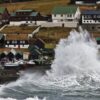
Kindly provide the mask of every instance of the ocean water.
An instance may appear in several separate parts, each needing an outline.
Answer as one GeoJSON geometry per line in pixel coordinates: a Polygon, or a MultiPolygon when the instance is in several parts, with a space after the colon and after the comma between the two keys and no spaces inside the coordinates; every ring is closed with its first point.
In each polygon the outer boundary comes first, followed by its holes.
{"type": "Polygon", "coordinates": [[[69,36],[67,37],[69,38],[61,39],[59,43],[56,47],[55,50],[55,58],[51,66],[51,70],[48,70],[44,73],[41,71],[30,72],[30,71],[23,72],[18,80],[15,81],[7,84],[4,84],[0,85],[0,100],[100,100],[100,59],[99,54],[98,47],[94,38],[85,30],[83,30],[80,28],[78,33],[76,30],[72,30],[69,36]]]}

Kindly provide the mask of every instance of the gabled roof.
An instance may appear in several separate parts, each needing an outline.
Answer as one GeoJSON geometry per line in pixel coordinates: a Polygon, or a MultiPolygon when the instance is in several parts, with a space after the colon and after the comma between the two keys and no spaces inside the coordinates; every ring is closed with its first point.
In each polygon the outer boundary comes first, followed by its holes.
{"type": "Polygon", "coordinates": [[[97,36],[96,41],[100,41],[100,37],[98,37],[97,36]]]}
{"type": "Polygon", "coordinates": [[[55,7],[52,11],[52,14],[74,14],[77,10],[77,6],[71,6],[73,5],[69,6],[59,6],[55,7]]]}
{"type": "Polygon", "coordinates": [[[33,10],[18,10],[15,12],[11,13],[11,16],[16,16],[16,12],[31,12],[27,15],[30,16],[37,16],[38,12],[37,12],[33,10]]]}
{"type": "Polygon", "coordinates": [[[2,7],[0,7],[0,13],[3,14],[6,8],[2,7]]]}
{"type": "Polygon", "coordinates": [[[14,13],[11,13],[11,16],[16,16],[16,15],[15,11],[14,13]]]}
{"type": "Polygon", "coordinates": [[[95,14],[100,15],[100,10],[85,10],[87,11],[83,11],[82,14],[95,14]]]}
{"type": "Polygon", "coordinates": [[[27,9],[23,10],[18,10],[15,12],[32,12],[34,10],[30,9],[27,9]]]}
{"type": "Polygon", "coordinates": [[[29,15],[32,16],[37,16],[38,14],[38,12],[33,12],[29,15]]]}

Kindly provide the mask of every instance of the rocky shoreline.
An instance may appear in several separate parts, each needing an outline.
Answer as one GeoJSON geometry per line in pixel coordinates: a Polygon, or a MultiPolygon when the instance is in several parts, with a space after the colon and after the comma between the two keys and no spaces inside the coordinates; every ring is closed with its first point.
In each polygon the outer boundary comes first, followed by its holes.
{"type": "Polygon", "coordinates": [[[20,76],[20,72],[23,71],[31,70],[32,71],[37,71],[35,70],[40,71],[44,73],[45,73],[45,71],[50,69],[50,65],[44,65],[46,64],[42,65],[35,65],[30,67],[28,66],[25,67],[25,69],[0,69],[0,84],[2,84],[10,82],[17,80],[20,76]]]}

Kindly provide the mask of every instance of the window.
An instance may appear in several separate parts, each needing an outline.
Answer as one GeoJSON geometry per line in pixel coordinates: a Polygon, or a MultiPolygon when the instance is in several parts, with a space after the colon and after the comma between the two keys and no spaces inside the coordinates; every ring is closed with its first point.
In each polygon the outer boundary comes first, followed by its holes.
{"type": "Polygon", "coordinates": [[[7,41],[7,45],[8,44],[11,42],[7,41]]]}
{"type": "Polygon", "coordinates": [[[60,20],[63,21],[63,19],[60,20]]]}
{"type": "Polygon", "coordinates": [[[23,43],[23,41],[20,41],[20,43],[23,43]]]}
{"type": "Polygon", "coordinates": [[[93,27],[92,25],[92,29],[95,29],[94,25],[93,27]]]}
{"type": "Polygon", "coordinates": [[[72,17],[72,15],[70,14],[68,14],[68,17],[72,17]]]}
{"type": "Polygon", "coordinates": [[[86,16],[89,18],[91,18],[91,15],[86,16]]]}
{"type": "Polygon", "coordinates": [[[25,44],[25,41],[23,41],[23,44],[25,44]]]}
{"type": "Polygon", "coordinates": [[[92,23],[91,19],[90,22],[91,23],[92,23]]]}
{"type": "Polygon", "coordinates": [[[56,17],[56,14],[54,14],[54,17],[56,17]]]}
{"type": "Polygon", "coordinates": [[[63,14],[61,14],[61,17],[63,17],[63,14]]]}
{"type": "Polygon", "coordinates": [[[17,41],[14,42],[17,44],[17,41]]]}
{"type": "Polygon", "coordinates": [[[12,41],[13,45],[15,42],[16,41],[12,41]]]}
{"type": "Polygon", "coordinates": [[[85,16],[84,14],[84,18],[87,18],[86,14],[85,16]]]}
{"type": "Polygon", "coordinates": [[[83,21],[84,23],[86,22],[84,21],[83,21]]]}
{"type": "Polygon", "coordinates": [[[94,15],[94,18],[96,18],[96,15],[94,15]]]}

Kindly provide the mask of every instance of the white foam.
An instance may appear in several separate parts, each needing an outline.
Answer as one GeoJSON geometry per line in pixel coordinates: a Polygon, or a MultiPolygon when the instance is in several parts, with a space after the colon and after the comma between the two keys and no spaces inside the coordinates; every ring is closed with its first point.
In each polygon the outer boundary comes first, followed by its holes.
{"type": "MultiPolygon", "coordinates": [[[[44,74],[44,76],[38,73],[25,73],[22,77],[21,75],[20,79],[15,82],[7,84],[8,85],[2,85],[0,88],[0,95],[3,94],[3,95],[6,94],[4,90],[5,90],[8,88],[12,88],[12,89],[17,86],[18,87],[24,88],[25,90],[33,92],[34,91],[43,91],[51,89],[71,90],[78,89],[98,88],[100,88],[100,61],[98,55],[99,54],[98,51],[97,45],[95,39],[85,30],[80,29],[80,32],[74,31],[76,30],[71,31],[69,36],[65,39],[61,39],[55,50],[55,59],[51,67],[51,70],[47,71],[45,76],[44,74]]],[[[17,92],[24,93],[23,90],[16,90],[17,92]]]]}
{"type": "MultiPolygon", "coordinates": [[[[34,98],[27,98],[23,100],[46,100],[45,96],[43,99],[39,99],[36,95],[34,98]]],[[[18,99],[10,98],[0,98],[0,100],[16,100],[18,99]]]]}

